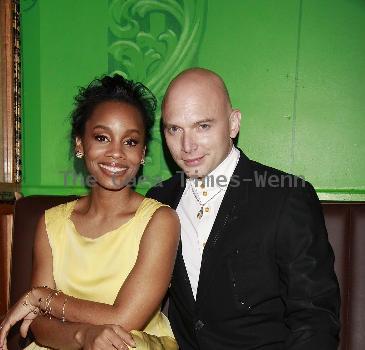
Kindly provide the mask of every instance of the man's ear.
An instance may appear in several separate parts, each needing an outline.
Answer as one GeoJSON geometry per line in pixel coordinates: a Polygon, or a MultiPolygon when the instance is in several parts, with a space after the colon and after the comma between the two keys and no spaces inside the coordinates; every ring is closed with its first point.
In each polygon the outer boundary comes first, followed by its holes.
{"type": "Polygon", "coordinates": [[[240,130],[241,114],[240,110],[236,109],[234,109],[231,114],[229,118],[230,136],[233,140],[236,137],[240,130]]]}

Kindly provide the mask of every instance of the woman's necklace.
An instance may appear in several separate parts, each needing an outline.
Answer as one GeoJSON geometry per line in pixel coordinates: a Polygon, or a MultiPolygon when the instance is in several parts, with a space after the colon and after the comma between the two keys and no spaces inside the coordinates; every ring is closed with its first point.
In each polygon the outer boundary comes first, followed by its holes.
{"type": "Polygon", "coordinates": [[[193,194],[200,206],[200,210],[198,212],[196,216],[199,220],[203,217],[204,211],[204,206],[218,195],[221,191],[220,187],[219,189],[220,190],[209,199],[205,202],[203,203],[200,199],[200,198],[193,185],[192,186],[192,181],[189,181],[192,191],[193,194]]]}

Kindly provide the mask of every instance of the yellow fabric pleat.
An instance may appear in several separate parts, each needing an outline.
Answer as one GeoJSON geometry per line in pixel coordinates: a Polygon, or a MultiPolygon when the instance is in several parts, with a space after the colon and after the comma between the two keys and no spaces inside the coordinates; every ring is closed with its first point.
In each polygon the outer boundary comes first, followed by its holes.
{"type": "MultiPolygon", "coordinates": [[[[137,331],[133,331],[131,332],[136,345],[136,349],[141,350],[179,350],[175,339],[169,336],[162,336],[156,337],[158,336],[151,335],[145,332],[137,331]]],[[[133,348],[128,347],[132,350],[133,348]]]]}
{"type": "MultiPolygon", "coordinates": [[[[133,267],[137,259],[140,241],[147,224],[155,211],[164,205],[152,199],[145,198],[142,202],[133,218],[118,228],[102,235],[94,239],[85,237],[78,233],[70,217],[77,201],[66,203],[50,209],[45,212],[45,223],[53,258],[53,273],[57,289],[61,289],[64,293],[77,298],[110,304],[113,304],[120,289],[133,267]]],[[[143,331],[133,331],[133,335],[136,340],[138,350],[158,350],[162,349],[171,350],[177,349],[177,345],[167,318],[159,310],[152,318],[143,331]]],[[[32,343],[27,350],[45,349],[32,343]]]]}

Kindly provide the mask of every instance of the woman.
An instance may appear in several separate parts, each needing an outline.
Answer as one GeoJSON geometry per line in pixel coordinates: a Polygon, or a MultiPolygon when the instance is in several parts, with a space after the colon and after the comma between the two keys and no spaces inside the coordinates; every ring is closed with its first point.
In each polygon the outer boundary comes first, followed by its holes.
{"type": "MultiPolygon", "coordinates": [[[[156,104],[155,99],[148,89],[141,84],[126,80],[118,75],[95,80],[76,97],[76,107],[72,114],[72,137],[77,158],[83,158],[88,171],[95,180],[90,194],[77,200],[47,210],[39,223],[35,239],[32,284],[33,288],[21,298],[7,314],[1,325],[0,338],[0,348],[6,349],[6,336],[11,326],[23,318],[21,332],[24,337],[30,324],[38,344],[57,349],[127,349],[127,345],[141,349],[178,349],[168,322],[159,309],[169,284],[179,239],[179,221],[174,211],[158,202],[135,193],[128,184],[133,180],[144,161],[146,146],[156,104]]],[[[28,349],[40,349],[33,342],[28,349]]]]}

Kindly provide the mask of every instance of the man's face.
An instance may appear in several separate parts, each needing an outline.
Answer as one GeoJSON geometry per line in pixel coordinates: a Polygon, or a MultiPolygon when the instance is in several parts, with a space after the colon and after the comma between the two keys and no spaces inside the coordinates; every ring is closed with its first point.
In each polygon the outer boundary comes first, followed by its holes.
{"type": "Polygon", "coordinates": [[[183,89],[172,90],[166,99],[163,108],[163,115],[164,133],[168,147],[173,158],[177,164],[185,173],[189,177],[203,177],[207,175],[217,167],[226,157],[231,149],[232,143],[231,138],[235,137],[239,130],[240,113],[237,110],[233,111],[227,107],[226,101],[219,91],[211,91],[215,89],[196,88],[188,87],[183,89]]]}

